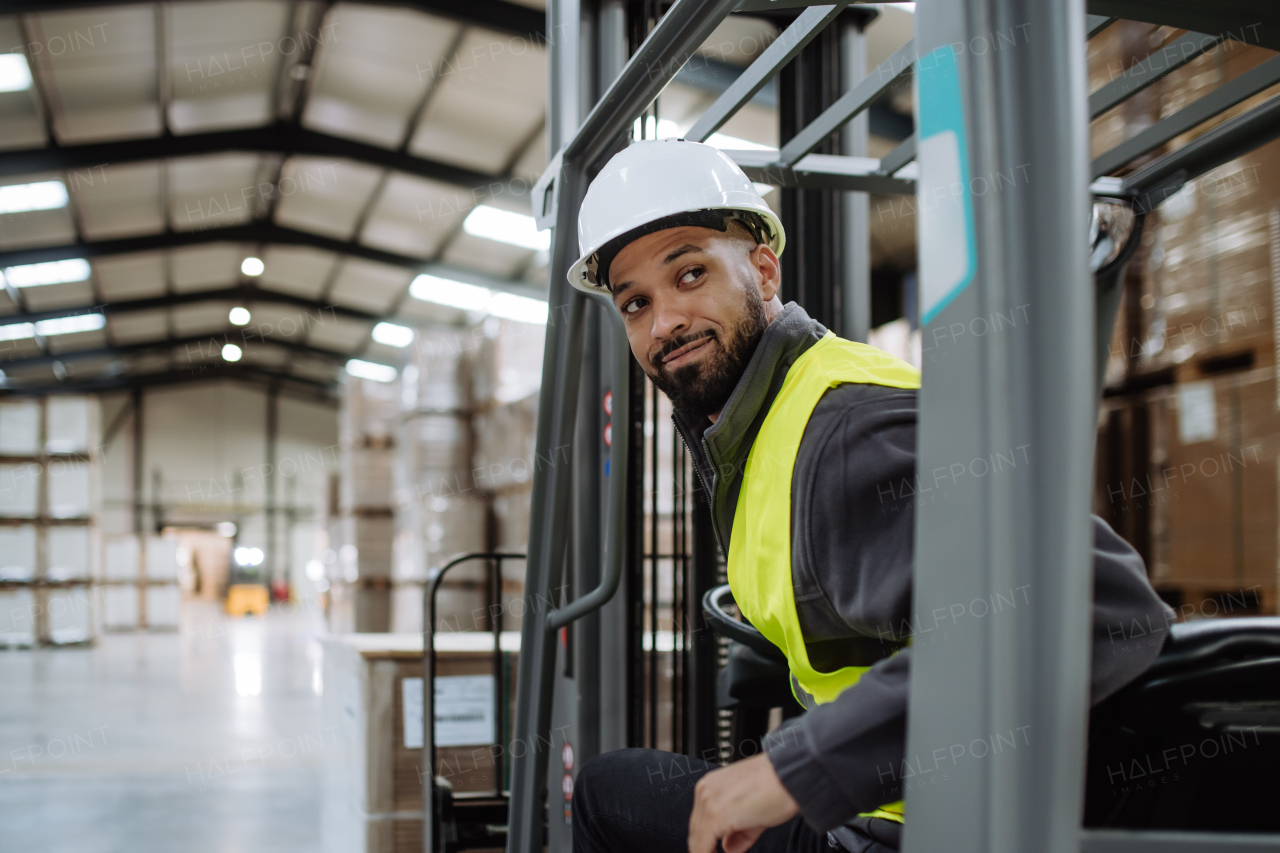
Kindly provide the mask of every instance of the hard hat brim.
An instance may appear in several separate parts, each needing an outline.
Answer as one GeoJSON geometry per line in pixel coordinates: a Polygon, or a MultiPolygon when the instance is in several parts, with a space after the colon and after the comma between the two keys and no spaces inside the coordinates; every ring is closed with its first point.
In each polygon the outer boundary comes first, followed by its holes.
{"type": "MultiPolygon", "coordinates": [[[[599,246],[593,247],[579,258],[569,269],[566,276],[570,284],[576,289],[589,293],[598,293],[610,296],[612,291],[606,284],[591,282],[590,268],[591,260],[608,242],[619,238],[615,237],[599,246]]],[[[767,242],[774,254],[780,256],[785,246],[785,232],[777,215],[766,205],[725,205],[700,209],[706,211],[739,211],[758,215],[767,221],[773,236],[767,242]]],[[[626,239],[625,245],[641,237],[667,228],[651,230],[643,226],[621,236],[626,239]]],[[[683,227],[683,223],[674,223],[668,228],[683,227]]],[[[694,214],[699,211],[687,211],[694,214]]],[[[616,251],[609,260],[616,256],[616,251]]]]}

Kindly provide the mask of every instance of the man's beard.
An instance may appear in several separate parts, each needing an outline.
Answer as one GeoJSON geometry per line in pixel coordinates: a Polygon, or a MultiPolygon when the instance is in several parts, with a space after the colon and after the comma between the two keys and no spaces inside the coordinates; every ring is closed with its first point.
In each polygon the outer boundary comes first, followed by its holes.
{"type": "Polygon", "coordinates": [[[746,311],[739,322],[728,330],[728,337],[724,337],[709,329],[669,341],[651,361],[649,374],[655,385],[667,395],[676,411],[689,418],[709,417],[722,410],[742,376],[768,324],[764,303],[755,288],[746,288],[746,311]],[[711,337],[718,347],[699,361],[670,371],[661,361],[666,355],[681,347],[705,337],[711,337]]]}

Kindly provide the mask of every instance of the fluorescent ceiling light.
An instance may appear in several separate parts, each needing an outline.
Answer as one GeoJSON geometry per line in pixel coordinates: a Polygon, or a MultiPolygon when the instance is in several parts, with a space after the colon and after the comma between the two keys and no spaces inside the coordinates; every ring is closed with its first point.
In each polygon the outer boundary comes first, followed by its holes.
{"type": "Polygon", "coordinates": [[[487,288],[423,274],[417,277],[410,286],[410,295],[421,300],[469,311],[486,312],[496,317],[529,323],[546,324],[548,315],[547,302],[504,292],[495,293],[487,288]]]}
{"type": "Polygon", "coordinates": [[[34,324],[30,323],[18,323],[0,326],[0,340],[18,340],[32,338],[35,332],[34,324]]]}
{"type": "Polygon", "coordinates": [[[240,326],[248,324],[251,319],[251,315],[248,309],[238,306],[232,308],[229,313],[229,320],[232,324],[240,326]]]}
{"type": "Polygon", "coordinates": [[[57,261],[10,267],[4,269],[4,276],[8,283],[17,288],[85,281],[90,277],[91,269],[86,259],[69,259],[57,261]]]}
{"type": "Polygon", "coordinates": [[[0,54],[0,92],[24,91],[31,88],[32,79],[29,67],[25,57],[18,53],[0,54]]]}
{"type": "Polygon", "coordinates": [[[241,264],[241,271],[244,275],[255,277],[261,275],[265,269],[265,264],[261,259],[254,257],[246,257],[241,264]]]}
{"type": "MultiPolygon", "coordinates": [[[[0,186],[0,213],[18,213],[39,210],[55,209],[65,207],[69,200],[65,185],[59,179],[34,183],[0,186]]],[[[0,53],[0,58],[6,55],[0,53]]]]}
{"type": "Polygon", "coordinates": [[[483,311],[487,308],[492,294],[487,288],[425,274],[421,274],[415,278],[410,287],[410,295],[417,299],[469,311],[483,311]]]}
{"type": "Polygon", "coordinates": [[[415,331],[411,328],[386,322],[380,322],[373,328],[372,337],[375,342],[399,348],[405,347],[412,343],[415,331]]]}
{"type": "Polygon", "coordinates": [[[346,372],[353,376],[380,382],[390,382],[395,380],[397,376],[397,369],[391,366],[357,359],[350,359],[345,366],[346,372]]]}
{"type": "Polygon", "coordinates": [[[488,306],[488,312],[494,316],[511,320],[534,324],[546,324],[548,317],[548,303],[539,300],[508,293],[502,292],[494,295],[488,306]]]}
{"type": "Polygon", "coordinates": [[[93,313],[39,321],[33,325],[36,333],[42,336],[48,336],[98,330],[105,326],[105,317],[98,313],[93,313]]]}
{"type": "Polygon", "coordinates": [[[514,245],[533,250],[547,250],[550,246],[551,231],[538,231],[534,217],[486,205],[479,205],[470,212],[463,223],[463,228],[468,234],[514,245]]]}
{"type": "Polygon", "coordinates": [[[235,362],[241,360],[243,352],[241,348],[237,345],[228,343],[222,349],[221,354],[224,359],[229,362],[235,362]]]}

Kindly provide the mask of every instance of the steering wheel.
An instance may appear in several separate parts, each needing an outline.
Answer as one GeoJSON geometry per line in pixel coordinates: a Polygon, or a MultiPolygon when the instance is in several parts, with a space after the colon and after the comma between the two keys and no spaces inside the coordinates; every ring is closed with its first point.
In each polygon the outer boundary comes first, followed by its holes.
{"type": "Polygon", "coordinates": [[[770,641],[757,629],[744,619],[737,619],[724,609],[724,605],[734,601],[730,586],[726,584],[709,590],[704,596],[702,602],[704,617],[710,627],[733,640],[742,644],[770,660],[785,663],[786,658],[782,651],[770,641]]]}

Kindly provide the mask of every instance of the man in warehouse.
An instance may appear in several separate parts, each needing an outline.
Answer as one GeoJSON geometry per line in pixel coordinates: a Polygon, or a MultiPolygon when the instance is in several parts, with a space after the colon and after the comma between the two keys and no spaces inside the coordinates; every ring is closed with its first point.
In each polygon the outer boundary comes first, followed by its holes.
{"type": "MultiPolygon", "coordinates": [[[[587,853],[634,853],[741,851],[885,851],[898,849],[903,816],[900,766],[904,763],[910,647],[883,648],[884,639],[906,640],[902,626],[911,624],[913,505],[915,470],[918,370],[879,350],[835,337],[795,304],[781,304],[779,259],[786,239],[780,222],[733,160],[712,147],[674,139],[636,143],[614,157],[587,190],[578,221],[582,257],[568,273],[574,287],[607,294],[622,316],[632,352],[648,376],[667,394],[705,492],[736,602],[747,619],[786,654],[794,692],[808,712],[766,743],[766,752],[725,766],[634,748],[602,755],[583,766],[574,788],[575,849],[587,853]]],[[[1174,618],[1149,585],[1139,554],[1095,517],[1092,700],[1096,703],[1142,673],[1159,653],[1159,643],[1116,644],[1108,625],[1167,624],[1174,618]]]]}

